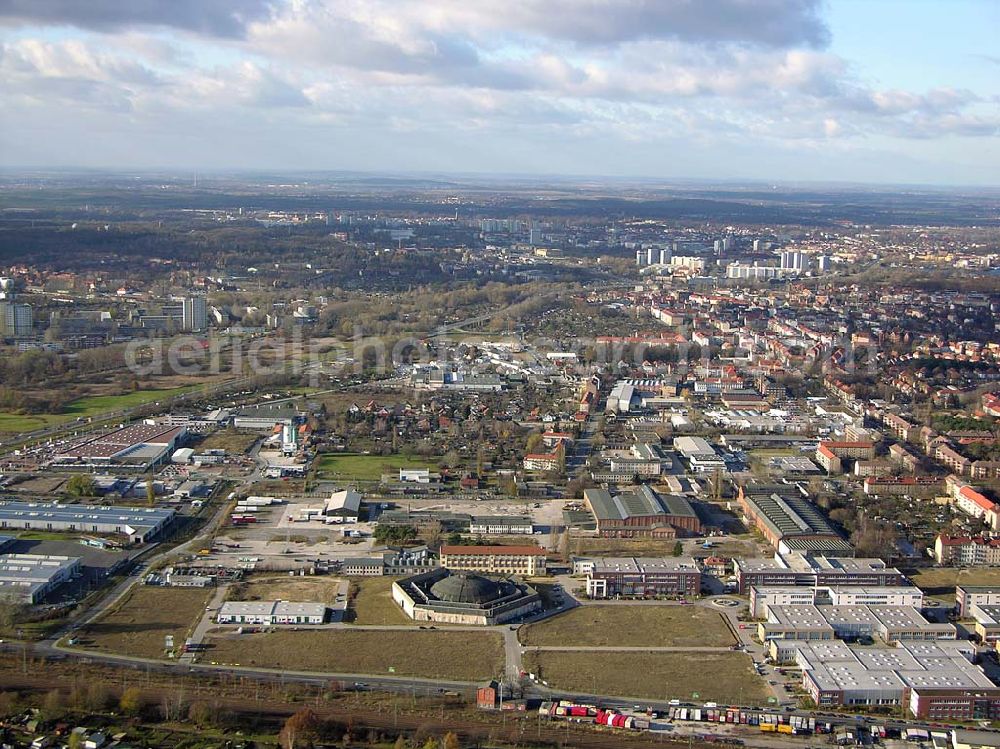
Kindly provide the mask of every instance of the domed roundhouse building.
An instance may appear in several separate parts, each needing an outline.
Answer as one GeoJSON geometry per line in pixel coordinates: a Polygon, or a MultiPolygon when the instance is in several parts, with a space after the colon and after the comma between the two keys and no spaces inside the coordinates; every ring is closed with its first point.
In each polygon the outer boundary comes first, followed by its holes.
{"type": "Polygon", "coordinates": [[[475,573],[440,568],[396,581],[392,587],[392,598],[408,616],[417,621],[489,626],[518,619],[541,610],[543,606],[538,592],[526,583],[507,578],[492,577],[475,573]]]}

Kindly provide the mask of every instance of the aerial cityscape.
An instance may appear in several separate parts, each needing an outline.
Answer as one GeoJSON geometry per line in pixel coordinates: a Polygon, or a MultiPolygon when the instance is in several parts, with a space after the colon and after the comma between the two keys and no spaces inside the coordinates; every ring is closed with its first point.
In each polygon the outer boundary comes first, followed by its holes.
{"type": "Polygon", "coordinates": [[[1000,7],[988,0],[923,3],[798,0],[608,1],[218,0],[163,2],[14,0],[0,4],[0,567],[0,744],[5,749],[197,749],[621,747],[1000,749],[1000,56],[1000,7]]]}

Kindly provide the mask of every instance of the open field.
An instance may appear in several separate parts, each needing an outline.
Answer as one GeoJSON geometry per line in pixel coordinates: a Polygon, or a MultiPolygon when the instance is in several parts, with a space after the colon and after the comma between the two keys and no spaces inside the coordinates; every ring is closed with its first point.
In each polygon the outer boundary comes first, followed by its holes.
{"type": "Polygon", "coordinates": [[[261,435],[244,433],[233,430],[227,429],[217,431],[206,437],[197,447],[198,452],[210,449],[222,449],[231,454],[245,454],[261,435]]]}
{"type": "Polygon", "coordinates": [[[105,413],[135,407],[195,390],[200,385],[189,385],[173,388],[135,391],[119,395],[98,395],[82,397],[69,403],[60,414],[22,415],[6,412],[0,412],[0,432],[20,432],[29,431],[66,422],[76,418],[89,418],[105,413]]]}
{"type": "Polygon", "coordinates": [[[347,619],[353,623],[363,625],[385,625],[414,624],[391,599],[391,585],[396,578],[380,576],[352,580],[351,587],[357,592],[352,596],[348,611],[347,619]]]}
{"type": "Polygon", "coordinates": [[[223,663],[294,670],[370,674],[395,674],[463,680],[482,680],[494,677],[503,672],[503,649],[500,635],[488,633],[429,631],[329,630],[313,631],[285,631],[209,638],[203,659],[223,663]]]}
{"type": "Polygon", "coordinates": [[[525,626],[520,631],[520,640],[526,645],[551,646],[568,645],[600,647],[604,646],[649,647],[731,646],[735,641],[721,614],[700,606],[649,605],[645,606],[611,605],[584,605],[547,620],[525,626]]]}
{"type": "Polygon", "coordinates": [[[402,455],[387,456],[354,454],[325,454],[316,460],[317,478],[326,479],[369,481],[378,481],[383,473],[396,471],[400,468],[428,468],[435,471],[437,464],[419,459],[411,459],[402,455]]]}
{"type": "Polygon", "coordinates": [[[82,631],[79,637],[81,647],[90,648],[140,657],[159,658],[164,656],[164,635],[174,635],[175,648],[180,648],[196,621],[203,613],[214,590],[157,587],[139,585],[116,608],[82,631]]]}
{"type": "Polygon", "coordinates": [[[926,568],[907,572],[907,576],[913,584],[919,587],[927,594],[940,599],[950,600],[954,599],[956,585],[1000,585],[1000,568],[985,568],[969,569],[947,568],[926,568]]]}
{"type": "Polygon", "coordinates": [[[620,538],[580,537],[570,539],[570,551],[574,554],[585,555],[622,556],[654,556],[658,557],[671,556],[675,544],[675,540],[661,540],[649,538],[620,538]]]}
{"type": "Polygon", "coordinates": [[[338,578],[326,576],[308,577],[272,575],[264,577],[253,576],[229,587],[227,598],[231,600],[261,600],[265,601],[280,600],[298,602],[317,602],[332,604],[336,601],[336,595],[342,581],[338,578]]]}
{"type": "Polygon", "coordinates": [[[765,705],[767,697],[765,684],[753,671],[750,657],[742,653],[662,653],[610,652],[605,654],[590,652],[542,652],[525,654],[524,663],[529,672],[538,674],[553,688],[582,692],[596,692],[619,696],[662,700],[674,698],[689,699],[697,692],[697,699],[717,701],[721,704],[765,705]]]}

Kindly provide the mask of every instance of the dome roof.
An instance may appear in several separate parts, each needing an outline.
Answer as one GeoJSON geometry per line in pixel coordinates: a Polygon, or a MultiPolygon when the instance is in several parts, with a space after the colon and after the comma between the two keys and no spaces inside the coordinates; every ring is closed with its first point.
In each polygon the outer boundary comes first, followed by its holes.
{"type": "Polygon", "coordinates": [[[481,604],[496,600],[504,595],[504,588],[501,583],[473,573],[454,572],[434,583],[430,589],[431,594],[439,600],[457,603],[481,604]]]}

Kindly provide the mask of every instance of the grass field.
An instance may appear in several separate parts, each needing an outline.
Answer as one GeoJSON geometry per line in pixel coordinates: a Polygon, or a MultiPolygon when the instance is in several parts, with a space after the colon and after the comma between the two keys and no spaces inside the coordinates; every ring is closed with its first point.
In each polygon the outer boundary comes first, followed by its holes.
{"type": "Polygon", "coordinates": [[[354,480],[361,481],[378,481],[384,473],[394,473],[400,468],[423,468],[436,469],[437,464],[419,459],[411,459],[402,455],[382,456],[378,455],[346,454],[331,455],[327,453],[316,460],[317,478],[324,479],[354,480]]]}
{"type": "Polygon", "coordinates": [[[571,538],[570,545],[571,553],[584,555],[591,554],[609,556],[653,556],[660,557],[672,555],[675,540],[660,540],[648,538],[604,538],[598,537],[588,538],[571,538]]]}
{"type": "Polygon", "coordinates": [[[700,606],[616,606],[584,605],[550,619],[523,627],[520,631],[520,640],[526,645],[552,646],[571,645],[599,647],[608,646],[642,647],[730,646],[735,641],[721,614],[700,606]]]}
{"type": "Polygon", "coordinates": [[[919,587],[927,594],[940,599],[949,600],[954,599],[956,585],[1000,585],[1000,568],[959,569],[955,568],[926,568],[908,572],[907,576],[913,584],[919,587]]]}
{"type": "Polygon", "coordinates": [[[47,426],[60,424],[76,418],[88,418],[111,412],[134,407],[189,392],[201,386],[190,385],[174,388],[136,391],[118,395],[87,396],[70,402],[60,414],[20,415],[7,412],[0,412],[0,432],[21,432],[30,431],[47,426]]]}
{"type": "Polygon", "coordinates": [[[79,646],[139,657],[156,658],[164,657],[164,635],[173,634],[176,648],[180,647],[203,612],[214,591],[193,589],[140,586],[135,588],[122,603],[95,623],[88,626],[79,636],[79,646]]]}
{"type": "Polygon", "coordinates": [[[384,625],[413,624],[414,622],[405,615],[397,604],[391,600],[391,585],[396,578],[384,577],[371,577],[353,580],[352,585],[358,590],[349,603],[348,618],[352,623],[366,625],[384,625]]]}
{"type": "Polygon", "coordinates": [[[485,680],[501,674],[503,670],[503,650],[500,636],[492,633],[455,632],[350,630],[287,631],[210,638],[203,660],[223,663],[294,670],[370,674],[394,674],[461,680],[485,680]]]}
{"type": "Polygon", "coordinates": [[[336,596],[341,583],[340,579],[326,576],[316,577],[292,577],[285,576],[252,577],[234,585],[228,591],[227,599],[232,600],[262,600],[266,601],[281,600],[299,602],[318,602],[333,604],[336,600],[336,596]]]}
{"type": "Polygon", "coordinates": [[[673,698],[690,699],[697,692],[697,699],[717,701],[721,704],[765,705],[767,697],[765,684],[752,669],[750,656],[742,653],[650,653],[624,652],[612,653],[549,652],[533,653],[525,653],[524,664],[529,672],[538,674],[553,688],[581,692],[595,692],[626,697],[664,700],[673,698]]]}

